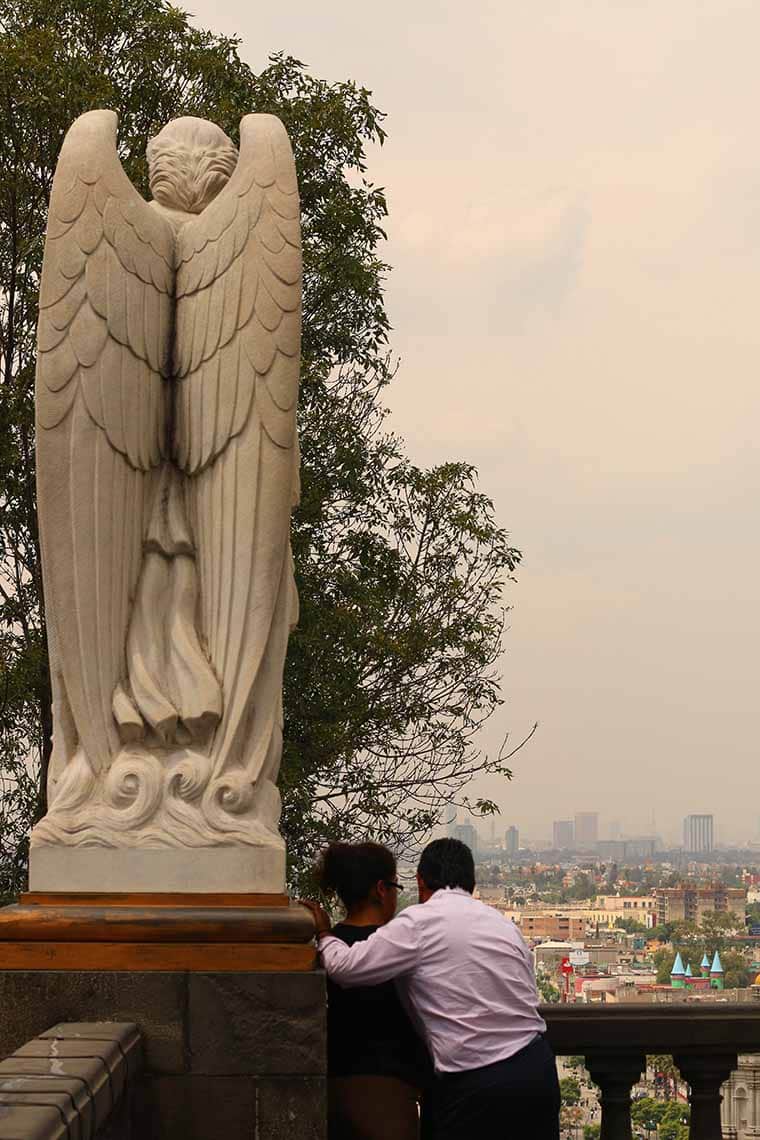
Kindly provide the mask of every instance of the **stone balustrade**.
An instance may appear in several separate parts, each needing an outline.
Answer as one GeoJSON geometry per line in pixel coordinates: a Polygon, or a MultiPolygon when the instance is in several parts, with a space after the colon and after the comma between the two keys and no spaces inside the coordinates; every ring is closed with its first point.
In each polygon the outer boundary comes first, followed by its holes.
{"type": "Polygon", "coordinates": [[[647,1054],[670,1054],[690,1089],[691,1110],[690,1140],[721,1140],[721,1086],[737,1066],[737,1055],[760,1051],[760,1004],[663,1004],[568,1004],[542,1006],[550,1040],[557,1055],[584,1055],[591,1077],[599,1087],[602,1111],[601,1140],[632,1140],[630,1109],[631,1090],[644,1074],[647,1054]]]}
{"type": "Polygon", "coordinates": [[[60,1023],[22,1046],[0,1063],[0,1140],[131,1140],[130,1094],[142,1063],[142,1044],[138,1028],[132,1023],[60,1023]]]}
{"type": "MultiPolygon", "coordinates": [[[[600,1092],[602,1111],[601,1140],[632,1140],[630,1112],[631,1090],[644,1073],[647,1054],[671,1054],[690,1090],[691,1113],[690,1140],[721,1140],[721,1087],[736,1067],[739,1054],[760,1053],[760,1005],[756,1004],[551,1005],[542,1007],[551,1042],[557,1055],[581,1055],[600,1092]]],[[[18,1049],[0,1064],[0,1140],[131,1140],[134,1127],[131,1097],[142,1062],[142,1041],[134,1023],[93,1023],[59,1024],[18,1049]]],[[[318,1098],[320,1091],[312,1081],[311,1095],[318,1098]]],[[[210,1091],[202,1079],[204,1096],[210,1091]]]]}

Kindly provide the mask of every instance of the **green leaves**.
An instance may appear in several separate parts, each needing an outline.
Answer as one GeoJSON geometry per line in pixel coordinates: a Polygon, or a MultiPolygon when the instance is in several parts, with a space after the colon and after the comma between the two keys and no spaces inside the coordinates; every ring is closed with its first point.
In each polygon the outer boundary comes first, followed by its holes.
{"type": "MultiPolygon", "coordinates": [[[[378,451],[370,444],[359,466],[362,485],[353,501],[322,499],[322,517],[297,561],[300,591],[307,607],[292,640],[286,682],[287,769],[310,785],[314,848],[330,836],[372,835],[399,848],[431,828],[443,804],[457,796],[475,773],[485,767],[510,778],[502,756],[485,761],[474,743],[481,724],[501,700],[496,669],[503,625],[502,589],[520,559],[494,521],[490,502],[476,491],[474,471],[465,464],[448,464],[424,473],[405,460],[396,441],[384,441],[378,451]]],[[[490,811],[493,805],[484,801],[479,810],[490,811]]]]}
{"type": "MultiPolygon", "coordinates": [[[[668,1106],[667,1102],[646,1096],[633,1101],[631,1108],[631,1122],[649,1130],[655,1130],[662,1119],[668,1106]]],[[[663,1071],[661,1067],[658,1071],[663,1071]]]]}
{"type": "Polygon", "coordinates": [[[541,1002],[553,1004],[559,1003],[560,999],[560,993],[558,988],[553,984],[548,976],[540,972],[536,976],[537,987],[541,1002]]]}
{"type": "Polygon", "coordinates": [[[562,1105],[576,1105],[580,1100],[580,1084],[577,1078],[568,1076],[561,1079],[559,1083],[562,1105]]]}

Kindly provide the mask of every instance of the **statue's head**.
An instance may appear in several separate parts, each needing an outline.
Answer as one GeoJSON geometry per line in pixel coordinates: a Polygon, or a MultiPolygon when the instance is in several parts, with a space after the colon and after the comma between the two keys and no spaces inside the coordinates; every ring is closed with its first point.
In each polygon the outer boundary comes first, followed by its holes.
{"type": "Polygon", "coordinates": [[[200,118],[182,117],[171,121],[148,143],[147,154],[151,192],[155,200],[165,207],[191,213],[200,213],[213,199],[227,182],[237,164],[238,152],[232,142],[218,126],[200,118]]]}

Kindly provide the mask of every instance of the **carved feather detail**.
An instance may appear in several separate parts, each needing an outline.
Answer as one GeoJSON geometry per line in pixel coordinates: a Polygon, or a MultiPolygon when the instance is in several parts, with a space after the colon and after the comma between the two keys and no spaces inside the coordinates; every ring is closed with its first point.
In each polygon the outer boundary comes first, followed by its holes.
{"type": "Polygon", "coordinates": [[[258,411],[265,430],[276,446],[291,448],[294,440],[300,345],[301,252],[297,184],[290,146],[283,125],[272,116],[254,115],[242,119],[240,158],[231,180],[213,203],[179,231],[176,290],[177,301],[176,368],[179,391],[174,447],[177,464],[189,474],[195,474],[211,464],[231,439],[245,427],[252,408],[262,395],[258,411]]]}
{"type": "Polygon", "coordinates": [[[179,230],[176,290],[176,398],[173,442],[175,462],[188,476],[188,505],[197,545],[202,630],[215,674],[221,679],[225,707],[212,744],[213,777],[204,800],[204,812],[214,828],[227,828],[235,814],[247,812],[253,786],[269,788],[276,801],[274,783],[281,750],[280,692],[287,634],[296,606],[289,547],[289,516],[297,484],[296,405],[299,373],[301,273],[299,208],[294,161],[283,125],[271,116],[251,115],[241,121],[239,161],[228,184],[206,210],[179,230]]]}
{"type": "MultiPolygon", "coordinates": [[[[53,184],[41,286],[36,400],[39,510],[47,607],[54,627],[53,683],[65,696],[82,747],[95,772],[107,767],[121,746],[113,715],[114,692],[125,673],[126,629],[143,557],[143,540],[166,434],[166,379],[169,375],[174,235],[170,225],[138,195],[123,170],[116,151],[116,116],[110,111],[93,111],[78,118],[65,138],[53,184]]],[[[53,780],[68,758],[57,736],[52,767],[53,780]]]]}

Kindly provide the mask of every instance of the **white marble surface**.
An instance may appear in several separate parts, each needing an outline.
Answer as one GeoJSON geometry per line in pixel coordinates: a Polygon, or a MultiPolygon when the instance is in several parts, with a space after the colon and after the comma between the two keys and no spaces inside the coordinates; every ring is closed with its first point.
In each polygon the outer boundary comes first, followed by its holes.
{"type": "Polygon", "coordinates": [[[282,841],[278,847],[201,848],[192,850],[170,849],[136,849],[36,846],[30,868],[30,890],[70,893],[89,892],[153,892],[157,891],[195,893],[283,893],[285,884],[285,849],[282,841]]]}
{"type": "MultiPolygon", "coordinates": [[[[155,864],[154,890],[170,890],[163,876],[178,874],[154,852],[172,846],[198,870],[215,846],[248,848],[237,861],[227,853],[212,866],[249,867],[250,883],[229,889],[253,890],[255,860],[280,843],[277,780],[282,748],[282,677],[288,637],[298,615],[289,539],[290,513],[299,493],[296,412],[300,350],[301,261],[298,190],[292,153],[283,125],[270,115],[248,115],[242,120],[240,155],[218,126],[193,118],[174,120],[150,143],[148,153],[154,202],[145,202],[129,182],[117,156],[115,113],[95,110],[76,119],[64,142],[52,189],[41,289],[36,399],[38,500],[53,693],[54,738],[49,780],[49,812],[31,834],[31,866],[36,889],[61,889],[59,868],[90,867],[92,848],[122,853],[145,890],[155,864]],[[55,855],[67,848],[83,849],[83,861],[58,862],[55,855]]],[[[105,859],[99,889],[115,889],[119,858],[105,859]]]]}

